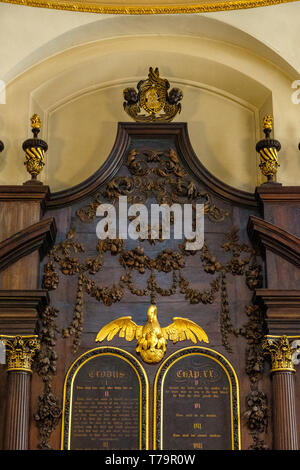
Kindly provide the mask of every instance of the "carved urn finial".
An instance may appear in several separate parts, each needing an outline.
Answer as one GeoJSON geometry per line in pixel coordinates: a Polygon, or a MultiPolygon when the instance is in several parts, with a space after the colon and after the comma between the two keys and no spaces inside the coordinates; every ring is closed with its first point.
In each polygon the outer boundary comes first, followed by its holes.
{"type": "Polygon", "coordinates": [[[34,114],[30,119],[32,131],[34,135],[34,137],[38,137],[37,136],[40,131],[41,127],[41,122],[40,117],[36,114],[34,114]]]}
{"type": "Polygon", "coordinates": [[[45,152],[47,151],[48,147],[47,143],[41,139],[37,137],[40,131],[41,127],[41,122],[40,118],[36,113],[30,118],[32,132],[34,137],[25,141],[22,147],[25,152],[25,160],[24,164],[27,170],[31,175],[31,179],[24,184],[43,184],[37,180],[37,176],[42,170],[45,164],[45,152]]]}
{"type": "Polygon", "coordinates": [[[263,131],[265,135],[265,139],[258,142],[256,146],[256,150],[260,156],[260,162],[259,166],[262,172],[267,178],[267,183],[274,183],[274,176],[276,175],[278,167],[279,167],[278,154],[281,148],[281,145],[279,141],[270,138],[270,135],[273,129],[273,120],[270,115],[266,115],[263,120],[263,131]]]}
{"type": "Polygon", "coordinates": [[[263,121],[263,130],[267,139],[270,135],[272,130],[273,130],[273,120],[272,116],[267,114],[264,118],[263,121]]]}

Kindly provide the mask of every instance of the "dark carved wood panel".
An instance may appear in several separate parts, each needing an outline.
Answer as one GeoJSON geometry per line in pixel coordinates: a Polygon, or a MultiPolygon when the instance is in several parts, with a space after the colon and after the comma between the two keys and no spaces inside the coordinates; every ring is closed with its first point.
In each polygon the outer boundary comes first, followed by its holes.
{"type": "MultiPolygon", "coordinates": [[[[217,184],[203,168],[192,151],[183,125],[154,125],[148,126],[123,124],[119,133],[119,139],[111,155],[117,155],[115,163],[110,157],[103,170],[82,185],[67,192],[53,195],[47,204],[50,211],[43,217],[54,217],[57,225],[56,246],[41,266],[41,287],[49,289],[53,309],[49,314],[51,324],[57,324],[55,349],[60,360],[49,359],[56,372],[38,365],[41,378],[45,376],[47,385],[44,389],[38,376],[33,376],[32,399],[37,411],[38,421],[32,424],[30,448],[45,447],[59,448],[61,436],[59,410],[62,404],[62,385],[68,369],[76,357],[97,346],[95,339],[98,332],[104,325],[121,316],[131,315],[136,324],[144,325],[147,320],[147,309],[154,297],[158,308],[158,318],[162,327],[169,325],[175,316],[186,317],[200,325],[208,335],[210,347],[228,358],[237,372],[240,384],[240,398],[241,416],[246,413],[246,419],[241,419],[242,448],[270,446],[270,435],[266,434],[266,396],[269,392],[269,380],[263,376],[263,363],[259,349],[262,332],[262,319],[259,311],[251,302],[254,289],[262,285],[264,272],[261,259],[255,254],[247,235],[248,215],[260,216],[254,197],[217,184]],[[119,193],[128,195],[129,204],[140,200],[148,205],[155,200],[166,198],[167,202],[179,200],[181,204],[198,201],[205,203],[205,247],[194,254],[188,253],[181,246],[185,240],[166,240],[154,243],[129,240],[99,246],[97,236],[95,210],[100,201],[113,201],[119,193]],[[43,411],[52,407],[57,411],[57,417],[49,422],[43,421],[43,411]],[[251,408],[263,410],[258,416],[251,408]],[[54,397],[49,399],[49,386],[54,397]],[[132,258],[136,268],[130,268],[132,258]],[[138,245],[144,250],[135,252],[138,245]],[[147,181],[152,183],[146,188],[147,181]]],[[[142,361],[136,350],[136,340],[129,342],[117,335],[112,342],[105,341],[100,345],[109,345],[124,349],[142,361]]],[[[153,410],[153,384],[159,365],[143,363],[150,384],[150,410],[153,410]]],[[[168,340],[165,359],[182,347],[192,346],[188,340],[175,344],[168,340]]],[[[150,411],[150,449],[152,446],[153,415],[150,411]]],[[[44,353],[50,355],[47,346],[43,346],[44,353]]]]}
{"type": "MultiPolygon", "coordinates": [[[[21,250],[23,257],[6,270],[6,288],[10,289],[15,278],[18,289],[49,291],[50,303],[42,311],[36,307],[28,313],[31,327],[38,312],[39,318],[36,327],[42,346],[36,360],[31,393],[32,415],[29,437],[29,449],[60,449],[63,389],[66,373],[77,358],[99,345],[95,341],[98,331],[105,325],[118,317],[130,315],[139,326],[147,323],[147,306],[156,301],[161,328],[169,325],[175,317],[185,317],[200,325],[208,336],[208,347],[216,351],[231,363],[238,377],[242,450],[272,448],[271,389],[269,367],[262,354],[261,342],[264,335],[274,328],[280,334],[294,332],[299,326],[298,300],[292,292],[300,289],[300,277],[298,262],[299,216],[300,188],[285,188],[278,185],[263,185],[253,194],[237,190],[219,181],[204,168],[191,147],[186,124],[142,124],[120,123],[114,148],[105,163],[96,173],[76,187],[50,195],[48,187],[0,187],[0,203],[25,205],[23,223],[18,214],[14,225],[12,208],[10,222],[1,239],[7,238],[24,229],[29,238],[21,250]],[[128,196],[128,203],[143,202],[149,208],[151,203],[205,203],[205,245],[194,254],[184,249],[185,240],[166,240],[150,243],[146,240],[117,240],[100,243],[96,236],[96,208],[100,202],[114,203],[120,194],[128,196]],[[37,250],[43,237],[36,243],[26,228],[39,220],[41,205],[44,212],[43,227],[51,216],[57,226],[56,245],[50,249],[55,235],[51,237],[46,258],[40,264],[39,286],[36,285],[37,250]],[[24,200],[34,204],[33,215],[24,200]],[[250,216],[252,221],[250,232],[246,229],[250,216]],[[35,251],[25,257],[28,246],[35,251]],[[277,307],[283,309],[285,313],[278,316],[277,307]]],[[[153,449],[152,432],[153,427],[154,383],[160,364],[143,364],[149,380],[150,439],[149,447],[153,449]]],[[[136,350],[136,340],[129,341],[116,335],[111,342],[104,340],[99,346],[119,347],[142,361],[136,350]]],[[[191,347],[192,343],[186,340],[174,344],[168,339],[164,361],[179,349],[191,347]]],[[[2,378],[0,396],[5,397],[5,377],[2,378]]],[[[2,417],[6,400],[1,402],[2,417]]],[[[18,325],[21,317],[12,321],[18,325]]]]}

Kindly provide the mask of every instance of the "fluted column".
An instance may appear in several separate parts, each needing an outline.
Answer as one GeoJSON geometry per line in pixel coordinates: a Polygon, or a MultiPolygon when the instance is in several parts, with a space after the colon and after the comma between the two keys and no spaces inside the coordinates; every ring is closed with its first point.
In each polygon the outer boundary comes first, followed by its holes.
{"type": "Polygon", "coordinates": [[[295,389],[294,378],[295,370],[293,360],[293,354],[296,350],[291,347],[289,340],[285,335],[280,337],[266,337],[263,343],[263,347],[265,354],[270,356],[272,366],[271,370],[272,378],[273,410],[273,446],[274,450],[298,450],[298,441],[296,415],[295,402],[295,389]]]}
{"type": "Polygon", "coordinates": [[[4,446],[4,450],[28,450],[30,402],[30,398],[31,376],[32,372],[31,367],[34,355],[39,348],[39,342],[36,336],[0,336],[6,347],[8,381],[7,394],[4,446]]]}

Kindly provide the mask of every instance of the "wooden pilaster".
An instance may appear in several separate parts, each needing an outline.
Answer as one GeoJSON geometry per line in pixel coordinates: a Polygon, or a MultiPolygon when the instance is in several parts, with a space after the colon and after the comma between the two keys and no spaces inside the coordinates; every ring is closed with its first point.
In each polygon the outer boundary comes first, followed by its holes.
{"type": "Polygon", "coordinates": [[[285,187],[280,184],[262,184],[256,191],[256,195],[263,218],[249,216],[248,233],[253,243],[261,252],[265,260],[265,273],[266,285],[264,289],[258,289],[255,293],[254,302],[259,304],[264,311],[268,334],[263,344],[264,351],[271,359],[273,442],[273,449],[278,450],[298,450],[298,438],[295,399],[295,370],[292,359],[293,351],[291,347],[291,338],[300,335],[300,281],[299,277],[300,255],[300,231],[297,212],[300,207],[300,187],[285,187]]]}
{"type": "Polygon", "coordinates": [[[4,430],[4,449],[11,450],[28,450],[30,417],[31,379],[32,372],[31,365],[35,354],[39,347],[39,343],[35,333],[38,316],[49,302],[48,292],[38,289],[39,281],[39,266],[40,260],[54,242],[56,234],[55,222],[52,218],[41,220],[45,207],[45,203],[49,193],[49,188],[40,184],[17,186],[0,186],[0,281],[1,285],[0,296],[0,336],[6,347],[7,368],[6,411],[4,430]]]}

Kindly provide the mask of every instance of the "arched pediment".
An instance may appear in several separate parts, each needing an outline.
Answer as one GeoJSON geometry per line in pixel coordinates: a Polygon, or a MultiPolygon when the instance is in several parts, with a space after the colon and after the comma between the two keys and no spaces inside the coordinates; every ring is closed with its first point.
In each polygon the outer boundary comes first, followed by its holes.
{"type": "Polygon", "coordinates": [[[228,201],[250,207],[256,207],[257,203],[254,195],[245,191],[240,191],[235,188],[225,184],[213,175],[201,164],[194,151],[191,144],[186,123],[176,123],[166,124],[158,123],[154,124],[128,123],[119,123],[117,135],[112,151],[102,166],[90,177],[72,188],[51,194],[46,204],[48,209],[53,209],[76,203],[76,202],[94,194],[97,190],[112,178],[126,161],[129,147],[133,140],[139,139],[141,137],[159,142],[160,139],[173,138],[176,146],[176,150],[179,154],[182,161],[199,183],[203,185],[215,194],[228,201]]]}

